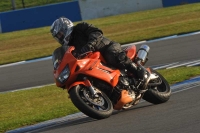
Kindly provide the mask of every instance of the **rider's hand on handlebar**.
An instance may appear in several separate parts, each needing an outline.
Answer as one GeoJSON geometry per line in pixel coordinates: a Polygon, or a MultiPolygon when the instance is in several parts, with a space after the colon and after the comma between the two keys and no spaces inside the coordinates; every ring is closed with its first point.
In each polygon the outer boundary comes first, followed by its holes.
{"type": "Polygon", "coordinates": [[[92,45],[87,44],[83,46],[80,51],[81,51],[81,54],[91,51],[94,51],[94,49],[92,45]]]}

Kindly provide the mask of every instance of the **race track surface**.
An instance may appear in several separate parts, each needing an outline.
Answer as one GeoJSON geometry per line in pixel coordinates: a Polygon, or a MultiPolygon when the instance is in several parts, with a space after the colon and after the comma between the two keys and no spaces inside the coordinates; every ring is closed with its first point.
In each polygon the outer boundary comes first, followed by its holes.
{"type": "Polygon", "coordinates": [[[200,117],[199,113],[200,109],[200,102],[199,97],[200,91],[200,87],[195,87],[188,90],[182,91],[178,93],[172,94],[171,99],[167,102],[162,104],[156,105],[151,104],[147,102],[143,102],[132,108],[128,110],[115,112],[112,116],[106,119],[100,120],[96,120],[88,117],[65,123],[63,123],[57,126],[42,130],[35,131],[35,132],[48,133],[191,133],[199,133],[200,129],[200,117]]]}

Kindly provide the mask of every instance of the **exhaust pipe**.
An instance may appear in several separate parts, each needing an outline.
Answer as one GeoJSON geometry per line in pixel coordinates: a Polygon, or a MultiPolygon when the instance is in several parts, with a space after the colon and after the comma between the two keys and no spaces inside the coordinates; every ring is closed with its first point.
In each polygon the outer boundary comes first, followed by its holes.
{"type": "Polygon", "coordinates": [[[147,45],[142,45],[139,49],[137,53],[136,60],[138,61],[142,61],[140,62],[145,63],[148,55],[148,53],[150,49],[151,48],[147,45]]]}
{"type": "Polygon", "coordinates": [[[150,49],[151,48],[147,45],[142,45],[139,49],[137,53],[136,60],[138,66],[140,66],[140,68],[141,68],[146,72],[147,76],[146,80],[143,86],[143,89],[145,90],[141,90],[141,92],[144,91],[145,93],[148,84],[150,80],[150,73],[142,66],[146,63],[147,59],[148,53],[150,49]]]}

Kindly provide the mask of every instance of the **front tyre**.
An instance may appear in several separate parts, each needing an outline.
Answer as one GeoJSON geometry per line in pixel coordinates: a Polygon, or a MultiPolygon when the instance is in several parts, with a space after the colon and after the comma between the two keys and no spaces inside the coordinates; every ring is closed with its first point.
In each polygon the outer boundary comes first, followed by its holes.
{"type": "Polygon", "coordinates": [[[82,85],[77,85],[70,89],[69,93],[72,101],[75,106],[82,112],[90,117],[94,118],[95,119],[103,119],[108,117],[112,114],[113,110],[113,106],[109,98],[104,93],[97,90],[98,94],[97,92],[98,97],[93,97],[90,92],[88,88],[82,85]]]}
{"type": "Polygon", "coordinates": [[[157,75],[158,77],[160,77],[155,80],[149,82],[151,83],[148,84],[157,84],[155,83],[160,82],[162,83],[156,86],[151,85],[148,85],[148,89],[144,94],[143,99],[151,103],[156,104],[160,104],[168,101],[171,95],[171,90],[169,85],[165,78],[160,74],[156,71],[152,69],[151,68],[151,72],[157,75]]]}

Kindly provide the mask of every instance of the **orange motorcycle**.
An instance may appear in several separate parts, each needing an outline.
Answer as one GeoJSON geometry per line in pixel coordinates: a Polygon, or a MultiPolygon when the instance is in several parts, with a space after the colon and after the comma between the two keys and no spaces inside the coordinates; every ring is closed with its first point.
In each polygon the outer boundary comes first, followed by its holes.
{"type": "Polygon", "coordinates": [[[138,79],[136,75],[130,73],[125,69],[118,69],[108,65],[99,52],[88,52],[81,55],[77,57],[75,52],[75,48],[72,46],[67,47],[65,50],[61,47],[57,48],[54,52],[52,57],[54,68],[54,78],[57,86],[67,90],[71,99],[73,103],[80,111],[89,116],[96,119],[101,119],[109,117],[112,113],[114,108],[116,110],[126,109],[138,104],[141,99],[143,99],[149,102],[154,104],[158,104],[163,103],[169,100],[171,94],[171,90],[169,85],[163,76],[156,71],[148,67],[144,67],[144,66],[148,59],[147,56],[150,49],[148,45],[142,45],[137,52],[134,44],[123,49],[126,53],[129,58],[141,68],[145,70],[144,79],[138,79]]]}

